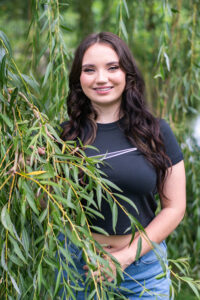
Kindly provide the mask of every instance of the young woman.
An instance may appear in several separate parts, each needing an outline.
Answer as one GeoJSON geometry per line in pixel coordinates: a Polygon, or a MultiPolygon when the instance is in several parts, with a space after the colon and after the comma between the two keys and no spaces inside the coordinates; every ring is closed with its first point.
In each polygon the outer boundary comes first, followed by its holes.
{"type": "MultiPolygon", "coordinates": [[[[85,38],[76,51],[69,78],[69,93],[67,101],[69,120],[62,125],[63,131],[61,136],[63,140],[73,140],[80,138],[84,144],[90,144],[99,149],[99,153],[91,149],[85,149],[88,156],[103,154],[106,164],[100,167],[106,174],[110,180],[120,187],[124,195],[132,200],[137,207],[138,213],[126,202],[119,199],[120,203],[142,224],[150,240],[160,245],[163,255],[166,256],[166,245],[164,240],[177,226],[183,218],[186,204],[185,187],[185,175],[183,157],[174,135],[169,126],[164,120],[155,118],[147,109],[144,94],[144,83],[130,51],[125,43],[117,36],[108,32],[102,32],[98,34],[92,34],[85,38]],[[155,197],[157,192],[160,196],[161,210],[155,217],[156,206],[155,197]]],[[[126,271],[121,287],[129,288],[129,293],[122,293],[128,299],[169,299],[169,293],[170,281],[168,275],[159,280],[154,278],[163,272],[158,259],[147,240],[143,237],[140,259],[135,261],[138,242],[140,234],[136,234],[133,242],[129,245],[131,239],[130,220],[122,210],[118,207],[118,219],[115,233],[112,226],[112,214],[108,202],[102,199],[101,212],[105,220],[97,217],[91,220],[92,225],[100,227],[109,233],[109,237],[92,231],[93,238],[116,258],[120,264],[122,269],[126,271]],[[141,298],[139,297],[144,285],[150,292],[145,292],[141,298]],[[130,281],[130,276],[135,279],[130,281]]],[[[81,262],[81,255],[77,255],[80,261],[76,262],[81,274],[87,273],[88,269],[83,260],[81,262]]],[[[85,299],[83,290],[76,295],[76,299],[85,299]]],[[[115,266],[110,261],[110,265],[115,275],[115,266]]],[[[76,247],[72,246],[71,250],[78,254],[76,247]]],[[[114,279],[107,277],[108,282],[114,279]]]]}

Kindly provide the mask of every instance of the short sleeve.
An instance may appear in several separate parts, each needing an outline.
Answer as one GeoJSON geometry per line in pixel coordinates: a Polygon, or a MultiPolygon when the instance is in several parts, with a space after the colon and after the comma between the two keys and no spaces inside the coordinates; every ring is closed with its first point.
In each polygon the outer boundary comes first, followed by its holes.
{"type": "Polygon", "coordinates": [[[183,160],[183,154],[175,136],[172,130],[169,125],[164,119],[160,119],[160,128],[161,136],[162,138],[164,143],[167,156],[169,157],[172,163],[173,166],[182,160],[183,160]]]}

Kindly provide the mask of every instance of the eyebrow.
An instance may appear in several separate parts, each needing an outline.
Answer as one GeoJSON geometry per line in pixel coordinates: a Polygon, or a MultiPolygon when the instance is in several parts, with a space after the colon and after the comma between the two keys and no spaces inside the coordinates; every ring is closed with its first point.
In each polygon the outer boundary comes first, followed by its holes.
{"type": "MultiPolygon", "coordinates": [[[[95,67],[95,65],[93,64],[84,64],[83,66],[82,64],[82,68],[87,67],[95,67]]],[[[105,65],[108,66],[115,64],[119,64],[119,61],[112,61],[114,62],[110,62],[105,65]]]]}

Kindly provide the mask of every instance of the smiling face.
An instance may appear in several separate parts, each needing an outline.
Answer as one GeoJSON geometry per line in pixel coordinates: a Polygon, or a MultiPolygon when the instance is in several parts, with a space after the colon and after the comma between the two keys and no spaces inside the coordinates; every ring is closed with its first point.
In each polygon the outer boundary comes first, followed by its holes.
{"type": "Polygon", "coordinates": [[[108,106],[115,108],[120,107],[122,96],[126,83],[126,75],[124,71],[120,68],[119,63],[119,58],[117,54],[109,45],[105,44],[96,43],[88,48],[85,53],[83,57],[82,64],[82,69],[80,79],[82,89],[86,96],[90,99],[92,104],[94,108],[100,108],[108,106]]]}

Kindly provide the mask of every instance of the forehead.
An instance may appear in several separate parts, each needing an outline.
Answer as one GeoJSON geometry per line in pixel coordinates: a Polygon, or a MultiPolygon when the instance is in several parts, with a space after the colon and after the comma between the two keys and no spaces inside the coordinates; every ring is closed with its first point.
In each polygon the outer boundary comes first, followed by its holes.
{"type": "Polygon", "coordinates": [[[96,43],[88,48],[85,52],[83,57],[82,64],[91,64],[106,63],[112,61],[119,61],[119,58],[117,54],[114,49],[110,46],[106,44],[98,43],[96,43]]]}

